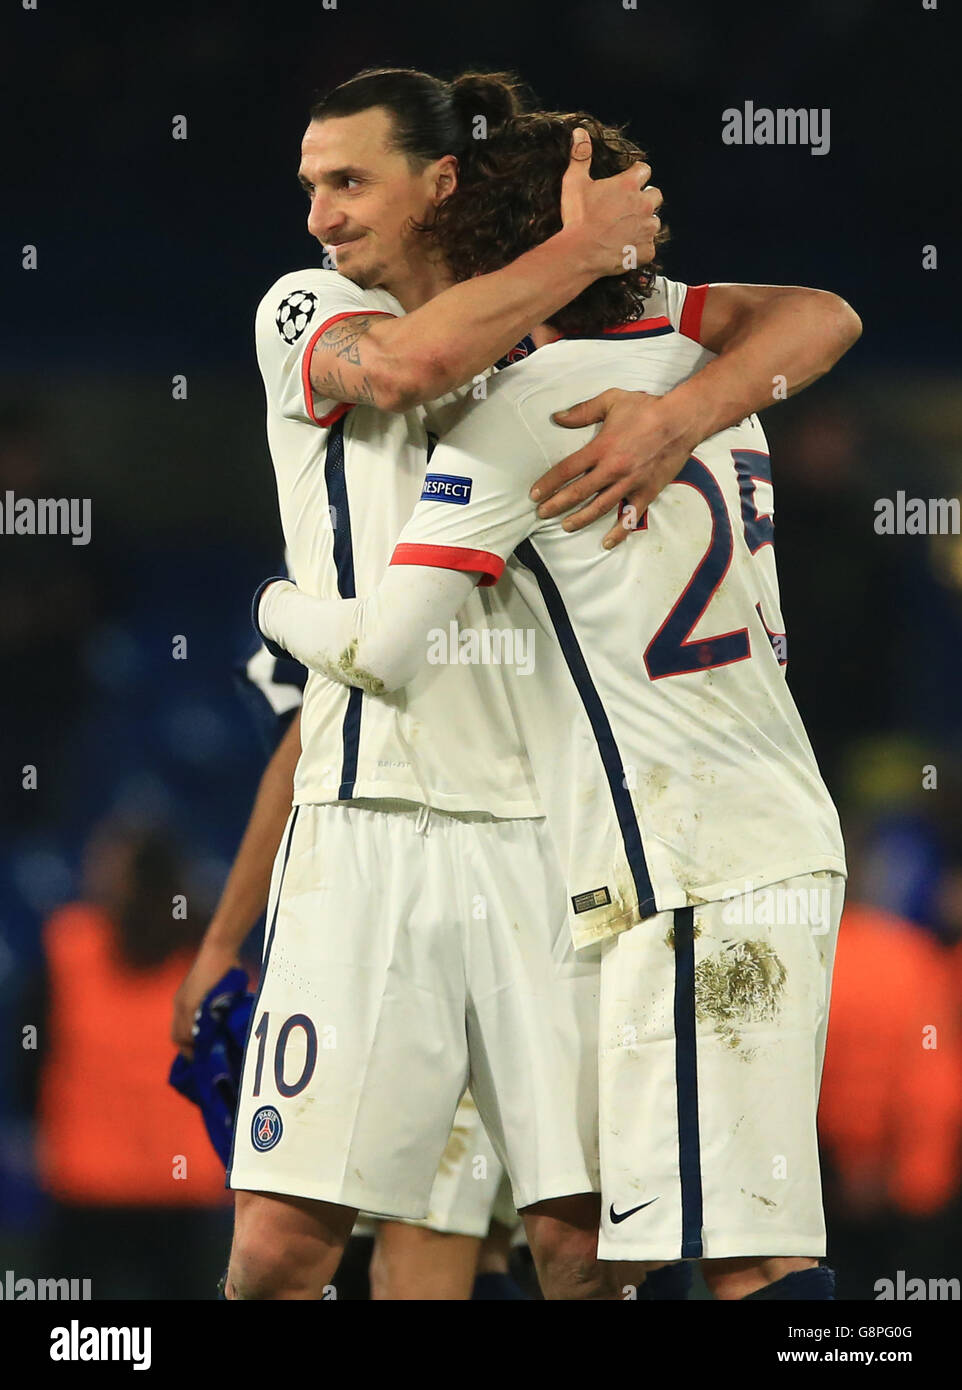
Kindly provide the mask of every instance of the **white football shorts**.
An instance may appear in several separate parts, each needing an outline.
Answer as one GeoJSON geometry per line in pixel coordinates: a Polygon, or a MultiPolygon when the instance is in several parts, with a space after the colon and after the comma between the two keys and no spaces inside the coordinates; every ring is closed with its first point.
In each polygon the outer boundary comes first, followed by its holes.
{"type": "Polygon", "coordinates": [[[470,1092],[465,1092],[458,1107],[452,1128],[431,1191],[427,1218],[407,1223],[445,1234],[454,1234],[485,1238],[494,1219],[514,1231],[521,1221],[511,1201],[510,1183],[486,1133],[470,1092]]]}
{"type": "Polygon", "coordinates": [[[656,915],[604,943],[601,970],[600,1067],[600,1140],[602,1183],[601,1258],[627,1260],[825,1255],[825,1240],[816,1123],[834,954],[844,895],[842,876],[815,872],[729,899],[656,915]]]}
{"type": "Polygon", "coordinates": [[[543,820],[500,820],[485,816],[342,803],[294,807],[282,840],[273,873],[262,976],[247,1044],[228,1182],[232,1188],[310,1197],[388,1217],[424,1219],[459,1102],[468,1084],[490,1141],[509,1174],[515,1207],[598,1188],[597,1063],[598,958],[571,948],[561,870],[543,820]]]}

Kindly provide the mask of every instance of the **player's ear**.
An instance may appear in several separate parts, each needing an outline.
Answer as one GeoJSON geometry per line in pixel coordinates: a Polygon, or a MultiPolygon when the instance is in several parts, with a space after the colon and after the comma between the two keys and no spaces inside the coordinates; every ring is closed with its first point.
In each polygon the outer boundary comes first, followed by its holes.
{"type": "Polygon", "coordinates": [[[456,157],[452,155],[446,155],[432,165],[432,199],[436,208],[456,190],[458,182],[458,162],[456,157]]]}

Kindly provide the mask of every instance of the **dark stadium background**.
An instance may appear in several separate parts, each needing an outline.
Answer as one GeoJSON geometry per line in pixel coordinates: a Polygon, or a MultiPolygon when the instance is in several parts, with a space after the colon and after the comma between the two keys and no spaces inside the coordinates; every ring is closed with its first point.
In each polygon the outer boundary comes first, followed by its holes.
{"type": "MultiPolygon", "coordinates": [[[[103,822],[158,830],[178,848],[195,931],[225,876],[263,761],[256,728],[234,690],[230,669],[249,641],[248,599],[256,582],[277,565],[279,530],[251,334],[257,299],[280,273],[317,261],[294,172],[311,97],[366,65],[413,64],[447,77],[468,66],[518,69],[546,106],[587,109],[629,128],[650,155],[673,234],[664,261],[673,278],[810,284],[842,293],[863,317],[864,338],[825,383],[765,414],[776,469],[779,570],[790,643],[789,679],[845,823],[854,874],[849,898],[884,908],[897,918],[846,967],[873,997],[856,1064],[835,1068],[835,1113],[871,1108],[862,1145],[849,1133],[826,1158],[831,1250],[848,1296],[869,1297],[879,1277],[961,1275],[959,1046],[962,1023],[962,538],[876,536],[873,502],[883,496],[957,497],[960,487],[962,352],[951,277],[958,252],[958,74],[948,3],[928,12],[919,0],[798,0],[791,6],[602,0],[488,0],[483,4],[385,0],[137,7],[41,0],[35,12],[10,5],[0,71],[7,100],[0,404],[0,495],[91,497],[92,543],[0,535],[0,628],[3,657],[0,788],[0,1271],[94,1276],[127,1265],[132,1293],[206,1297],[227,1236],[226,1212],[128,1212],[108,1195],[68,1222],[43,1177],[46,1136],[35,1121],[49,1004],[41,936],[43,920],[81,893],[82,851],[103,822]],[[721,111],[749,99],[757,106],[831,108],[831,151],[722,145],[721,111]],[[886,942],[915,964],[893,991],[886,942]],[[935,1021],[938,995],[939,1047],[923,1051],[917,1033],[935,1021]],[[38,270],[21,270],[22,246],[38,246],[38,270]],[[171,139],[173,116],[187,116],[188,139],[171,139]],[[187,376],[187,400],[172,400],[173,375],[187,376]],[[173,635],[187,637],[187,660],[171,659],[173,635]],[[24,765],[38,766],[37,789],[21,788],[24,765]],[[923,246],[937,247],[938,269],[922,269],[923,246]],[[38,1025],[38,1049],[23,1046],[23,1027],[38,1025]],[[937,768],[937,788],[923,790],[923,767],[937,768]]],[[[105,1073],[91,1078],[82,1100],[102,1119],[105,1150],[129,1142],[116,1117],[131,1115],[105,1073]]],[[[98,1022],[118,1054],[129,1044],[109,1011],[98,1022]]]]}

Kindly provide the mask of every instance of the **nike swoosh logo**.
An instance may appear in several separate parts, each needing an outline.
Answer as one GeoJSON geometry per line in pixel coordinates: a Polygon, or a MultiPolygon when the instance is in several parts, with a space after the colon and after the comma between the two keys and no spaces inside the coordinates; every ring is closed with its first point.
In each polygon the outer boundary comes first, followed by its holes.
{"type": "Polygon", "coordinates": [[[622,1222],[634,1214],[648,1206],[658,1199],[657,1197],[648,1201],[626,1211],[621,1213],[616,1213],[613,1204],[610,1205],[609,1214],[610,1221],[614,1224],[622,1222]]]}

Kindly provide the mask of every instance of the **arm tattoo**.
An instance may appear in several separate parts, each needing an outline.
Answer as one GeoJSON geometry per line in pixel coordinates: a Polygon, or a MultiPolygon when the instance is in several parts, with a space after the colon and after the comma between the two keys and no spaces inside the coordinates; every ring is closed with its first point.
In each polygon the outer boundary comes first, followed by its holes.
{"type": "Polygon", "coordinates": [[[359,341],[372,325],[375,315],[355,315],[333,325],[322,333],[312,355],[310,376],[313,389],[319,396],[336,400],[373,405],[375,401],[373,388],[369,377],[365,374],[360,383],[350,387],[346,386],[341,371],[332,364],[331,357],[344,358],[351,366],[362,366],[359,341]],[[319,352],[325,355],[319,358],[319,352]]]}
{"type": "Polygon", "coordinates": [[[374,393],[369,379],[366,375],[360,384],[350,388],[345,386],[341,373],[333,368],[323,374],[313,369],[311,373],[311,386],[320,398],[374,405],[375,401],[374,393]]]}
{"type": "Polygon", "coordinates": [[[360,365],[359,339],[370,329],[374,315],[354,315],[333,325],[322,334],[320,340],[323,349],[328,349],[338,357],[346,357],[347,361],[354,365],[360,365]]]}

